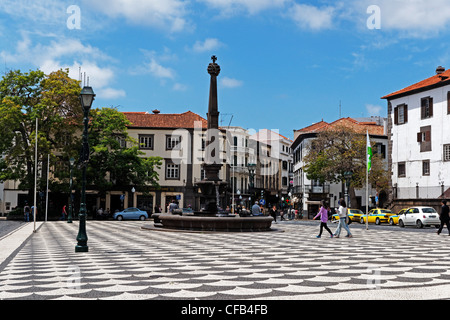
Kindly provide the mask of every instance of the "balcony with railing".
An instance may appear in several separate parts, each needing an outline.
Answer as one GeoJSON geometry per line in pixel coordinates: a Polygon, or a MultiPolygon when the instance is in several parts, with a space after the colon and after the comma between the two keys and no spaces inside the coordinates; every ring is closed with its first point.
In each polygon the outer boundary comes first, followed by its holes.
{"type": "Polygon", "coordinates": [[[328,194],[330,191],[330,185],[328,184],[317,186],[319,185],[306,185],[302,186],[302,185],[293,187],[291,192],[294,194],[300,194],[304,193],[315,194],[328,194]]]}

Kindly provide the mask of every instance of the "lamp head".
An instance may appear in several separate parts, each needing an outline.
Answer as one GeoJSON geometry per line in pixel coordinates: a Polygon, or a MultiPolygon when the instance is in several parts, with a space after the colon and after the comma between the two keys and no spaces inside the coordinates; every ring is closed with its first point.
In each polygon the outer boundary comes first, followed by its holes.
{"type": "Polygon", "coordinates": [[[82,90],[80,96],[82,106],[85,111],[89,111],[96,96],[92,88],[92,87],[85,86],[82,90]]]}

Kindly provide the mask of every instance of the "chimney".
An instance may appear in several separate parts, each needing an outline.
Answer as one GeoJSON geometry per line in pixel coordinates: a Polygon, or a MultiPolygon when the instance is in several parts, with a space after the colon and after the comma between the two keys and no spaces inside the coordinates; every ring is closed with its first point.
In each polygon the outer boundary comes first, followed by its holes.
{"type": "Polygon", "coordinates": [[[438,68],[437,66],[436,73],[438,75],[439,75],[445,72],[445,68],[441,66],[439,66],[438,68]]]}
{"type": "Polygon", "coordinates": [[[156,109],[152,111],[154,115],[155,114],[160,114],[160,111],[157,109],[156,109]]]}

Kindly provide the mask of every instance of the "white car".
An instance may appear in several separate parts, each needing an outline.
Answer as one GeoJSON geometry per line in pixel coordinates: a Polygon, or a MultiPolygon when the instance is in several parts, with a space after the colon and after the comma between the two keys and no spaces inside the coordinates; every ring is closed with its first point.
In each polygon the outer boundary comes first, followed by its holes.
{"type": "Polygon", "coordinates": [[[410,225],[414,225],[418,228],[422,228],[425,226],[431,226],[433,225],[437,227],[440,226],[440,222],[439,215],[435,209],[431,207],[411,207],[399,216],[398,223],[400,227],[402,227],[410,225]]]}

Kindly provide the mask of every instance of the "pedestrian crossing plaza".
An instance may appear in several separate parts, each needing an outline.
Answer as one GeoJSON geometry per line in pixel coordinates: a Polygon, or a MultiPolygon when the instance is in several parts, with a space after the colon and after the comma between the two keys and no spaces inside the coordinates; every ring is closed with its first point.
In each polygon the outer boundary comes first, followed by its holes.
{"type": "MultiPolygon", "coordinates": [[[[438,236],[433,228],[423,232],[406,232],[397,227],[387,230],[371,226],[368,231],[363,228],[352,228],[353,238],[330,238],[325,231],[321,239],[316,238],[319,228],[318,224],[295,224],[283,223],[273,224],[272,231],[248,233],[177,232],[154,229],[152,221],[88,221],[87,226],[89,253],[74,253],[78,231],[78,221],[71,224],[62,221],[45,223],[8,257],[0,262],[0,299],[29,300],[66,299],[149,300],[272,300],[364,299],[450,299],[450,237],[444,233],[438,236]]],[[[336,226],[329,224],[333,232],[336,226]]]]}

